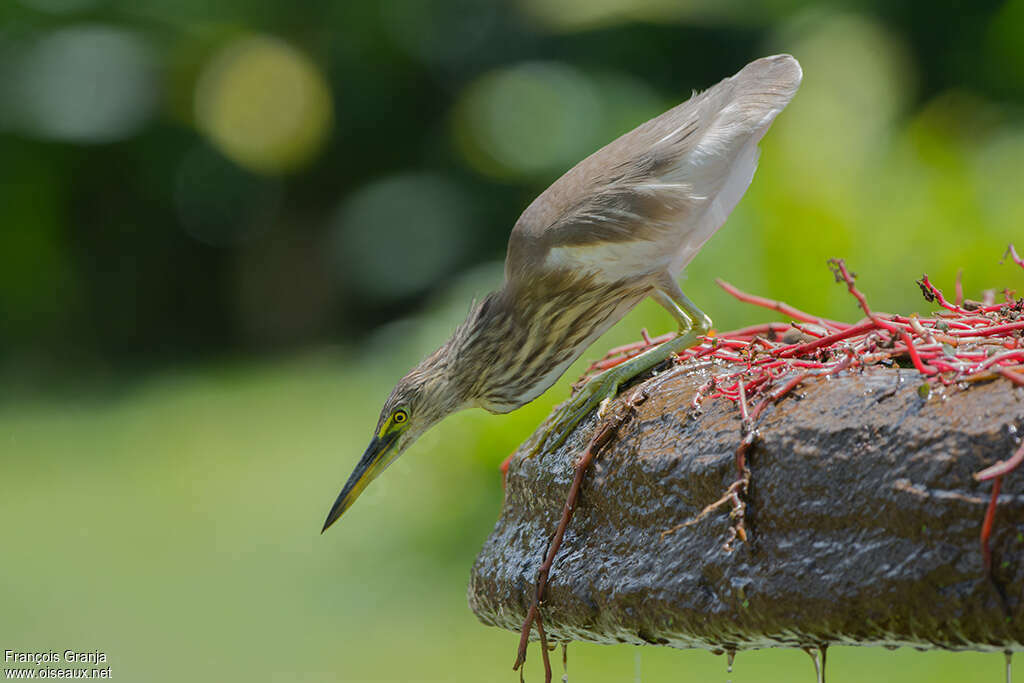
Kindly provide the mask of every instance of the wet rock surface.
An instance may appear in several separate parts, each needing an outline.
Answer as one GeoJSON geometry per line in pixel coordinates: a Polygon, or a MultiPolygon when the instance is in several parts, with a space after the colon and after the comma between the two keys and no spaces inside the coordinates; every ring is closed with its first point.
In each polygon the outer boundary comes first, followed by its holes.
{"type": "MultiPolygon", "coordinates": [[[[550,639],[654,644],[714,649],[846,644],[987,650],[1023,649],[1024,627],[1021,596],[1024,585],[1024,471],[1012,473],[1003,482],[992,543],[992,579],[985,570],[978,539],[992,484],[975,482],[972,474],[1012,454],[1024,422],[1024,394],[1004,379],[925,395],[916,371],[879,369],[827,379],[810,379],[764,414],[758,426],[760,438],[747,456],[751,475],[746,514],[747,540],[724,552],[730,525],[728,504],[696,524],[662,537],[662,532],[697,516],[704,507],[718,499],[736,477],[734,453],[741,438],[739,411],[726,400],[705,401],[702,413],[694,416],[690,402],[707,371],[679,369],[642,385],[650,395],[593,464],[584,481],[580,501],[553,566],[543,605],[544,624],[550,639]]],[[[525,459],[525,448],[511,462],[502,514],[471,569],[469,605],[483,623],[518,631],[534,593],[535,575],[560,516],[574,472],[573,465],[595,429],[597,418],[592,415],[559,450],[525,459]]]]}

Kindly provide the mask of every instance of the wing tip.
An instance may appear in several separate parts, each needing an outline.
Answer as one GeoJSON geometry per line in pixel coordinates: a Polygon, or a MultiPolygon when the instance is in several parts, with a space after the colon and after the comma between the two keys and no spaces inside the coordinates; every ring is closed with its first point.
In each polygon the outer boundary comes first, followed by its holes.
{"type": "Polygon", "coordinates": [[[753,80],[760,82],[769,81],[781,89],[794,94],[802,81],[803,74],[801,66],[797,60],[791,55],[783,53],[760,58],[750,63],[739,72],[737,76],[749,77],[753,80]]]}

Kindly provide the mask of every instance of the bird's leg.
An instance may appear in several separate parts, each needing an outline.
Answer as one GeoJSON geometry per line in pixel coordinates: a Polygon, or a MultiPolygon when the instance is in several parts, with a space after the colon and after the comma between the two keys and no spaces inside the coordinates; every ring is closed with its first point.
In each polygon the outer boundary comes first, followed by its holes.
{"type": "Polygon", "coordinates": [[[711,329],[711,320],[691,301],[683,293],[674,279],[666,273],[657,283],[651,295],[659,303],[675,318],[679,326],[679,333],[676,337],[642,353],[617,366],[605,371],[588,382],[558,411],[552,424],[544,433],[530,454],[534,455],[544,449],[557,449],[580,422],[592,411],[616,396],[620,387],[631,379],[646,372],[675,354],[695,345],[711,329]]]}

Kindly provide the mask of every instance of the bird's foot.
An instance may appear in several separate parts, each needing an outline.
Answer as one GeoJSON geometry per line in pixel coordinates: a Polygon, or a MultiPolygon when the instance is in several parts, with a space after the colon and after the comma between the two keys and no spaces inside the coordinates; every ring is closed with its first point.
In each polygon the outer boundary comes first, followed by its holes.
{"type": "Polygon", "coordinates": [[[685,330],[667,341],[638,355],[619,365],[610,369],[595,377],[582,387],[561,407],[535,442],[527,457],[532,457],[544,450],[557,450],[581,421],[595,409],[600,409],[600,414],[604,413],[608,405],[617,394],[620,387],[636,377],[646,372],[668,358],[696,344],[711,325],[705,316],[699,328],[685,330]]]}
{"type": "Polygon", "coordinates": [[[597,376],[586,384],[565,403],[560,407],[531,450],[527,457],[532,457],[543,450],[555,450],[561,446],[580,422],[596,409],[602,414],[610,402],[617,395],[619,387],[623,380],[621,373],[611,370],[597,376]]]}

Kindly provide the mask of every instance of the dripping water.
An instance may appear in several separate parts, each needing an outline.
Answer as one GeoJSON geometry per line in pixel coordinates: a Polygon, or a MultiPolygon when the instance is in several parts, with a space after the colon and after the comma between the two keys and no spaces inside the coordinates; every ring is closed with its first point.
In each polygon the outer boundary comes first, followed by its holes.
{"type": "Polygon", "coordinates": [[[1006,683],[1012,683],[1012,651],[1008,650],[1004,651],[1005,661],[1005,677],[1006,683]]]}
{"type": "Polygon", "coordinates": [[[733,670],[733,666],[736,652],[735,649],[729,649],[726,653],[727,673],[731,674],[733,670]]]}
{"type": "Polygon", "coordinates": [[[563,674],[561,679],[562,683],[568,683],[567,658],[567,642],[563,642],[561,645],[562,651],[562,656],[563,674]]]}
{"type": "Polygon", "coordinates": [[[642,683],[642,667],[641,650],[638,646],[635,651],[635,662],[634,683],[642,683]]]}
{"type": "Polygon", "coordinates": [[[812,660],[815,671],[815,679],[816,683],[822,683],[822,672],[821,663],[819,657],[819,653],[818,649],[810,647],[804,647],[803,650],[812,660]]]}

